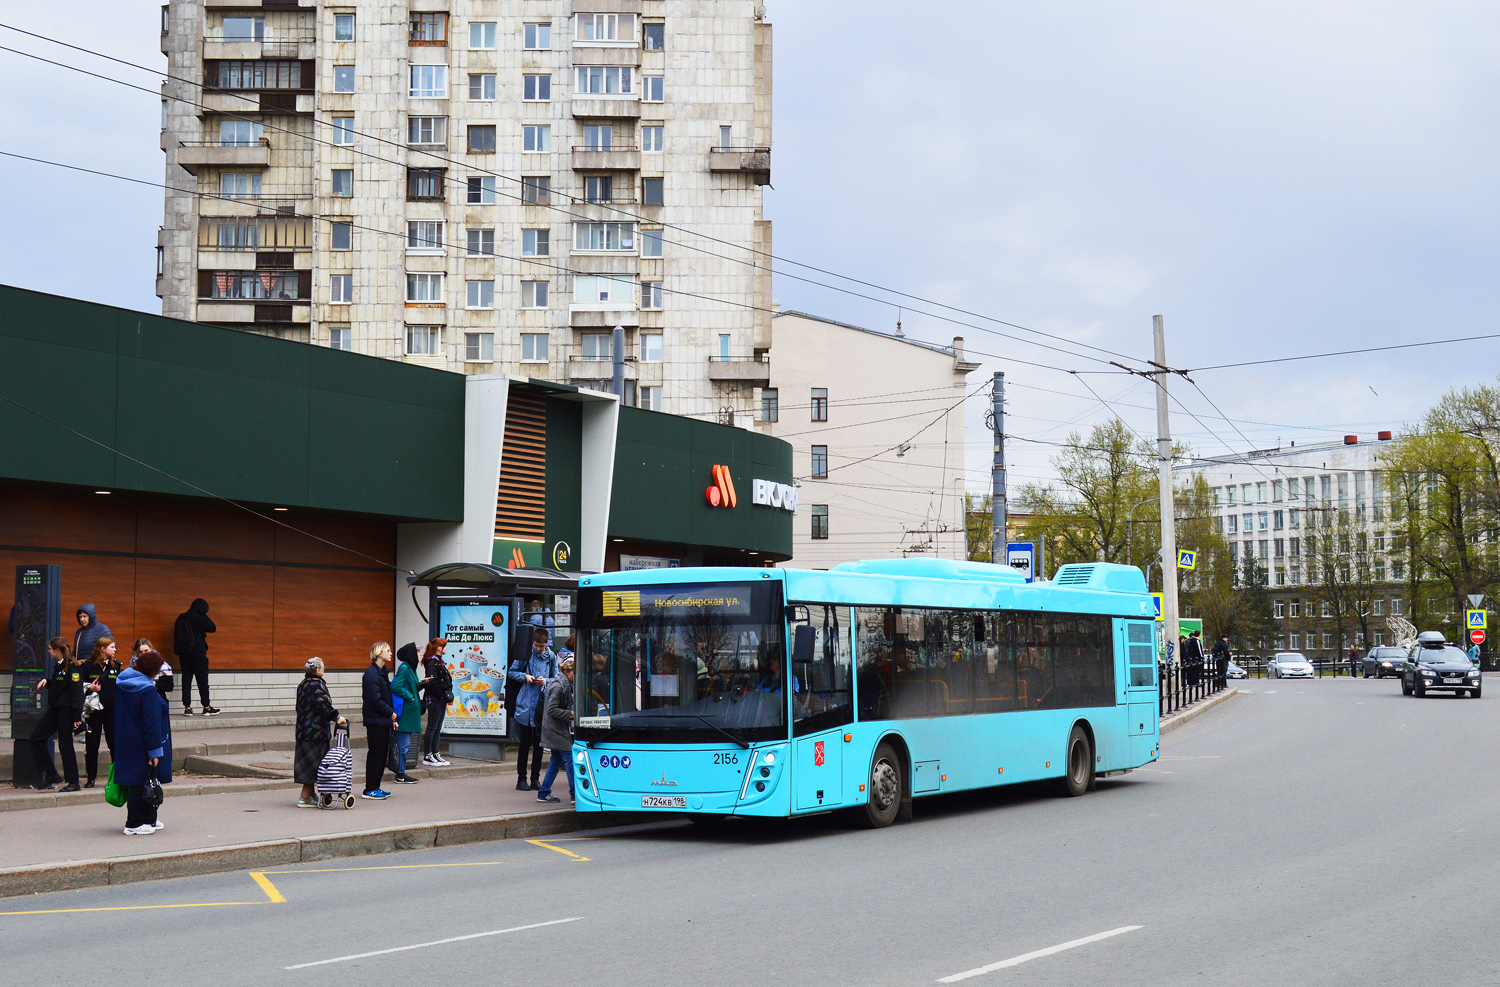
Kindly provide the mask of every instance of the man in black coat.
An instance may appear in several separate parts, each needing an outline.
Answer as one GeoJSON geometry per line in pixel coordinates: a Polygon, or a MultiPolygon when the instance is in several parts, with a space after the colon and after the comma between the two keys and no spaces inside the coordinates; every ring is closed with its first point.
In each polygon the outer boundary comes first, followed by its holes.
{"type": "Polygon", "coordinates": [[[1228,666],[1231,660],[1231,652],[1228,642],[1227,635],[1222,635],[1211,650],[1215,665],[1215,673],[1217,677],[1222,678],[1226,675],[1228,666]]]}
{"type": "Polygon", "coordinates": [[[1200,632],[1195,630],[1188,637],[1183,645],[1182,666],[1186,683],[1190,687],[1197,685],[1204,665],[1204,656],[1200,636],[1200,632]]]}
{"type": "Polygon", "coordinates": [[[362,719],[367,729],[368,747],[363,798],[379,800],[389,798],[389,793],[381,789],[392,733],[399,722],[393,704],[393,694],[388,670],[392,659],[392,653],[388,642],[379,642],[371,647],[371,663],[364,672],[362,683],[362,719]]]}
{"type": "Polygon", "coordinates": [[[203,716],[217,715],[220,711],[210,705],[208,681],[207,634],[216,632],[216,626],[208,616],[209,605],[203,598],[193,600],[188,610],[179,615],[174,626],[174,651],[180,660],[183,676],[183,703],[185,715],[192,715],[191,692],[192,684],[196,678],[203,716]]]}

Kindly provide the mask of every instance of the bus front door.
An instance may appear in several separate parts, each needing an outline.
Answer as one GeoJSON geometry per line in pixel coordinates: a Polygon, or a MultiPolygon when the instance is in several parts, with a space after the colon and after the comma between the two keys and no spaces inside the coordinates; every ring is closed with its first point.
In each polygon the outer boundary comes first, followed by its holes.
{"type": "Polygon", "coordinates": [[[1126,669],[1127,732],[1130,738],[1131,761],[1135,764],[1147,763],[1156,749],[1158,732],[1159,694],[1157,679],[1156,630],[1152,621],[1126,621],[1124,626],[1126,669]]]}
{"type": "Polygon", "coordinates": [[[799,738],[795,741],[793,771],[796,811],[805,811],[837,806],[843,804],[842,763],[843,730],[799,738]]]}

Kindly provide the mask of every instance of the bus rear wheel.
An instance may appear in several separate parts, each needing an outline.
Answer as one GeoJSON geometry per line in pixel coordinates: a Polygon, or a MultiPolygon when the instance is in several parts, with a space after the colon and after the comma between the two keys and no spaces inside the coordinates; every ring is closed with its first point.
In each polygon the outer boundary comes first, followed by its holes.
{"type": "Polygon", "coordinates": [[[1079,725],[1074,725],[1070,734],[1067,747],[1066,774],[1057,784],[1058,794],[1068,797],[1075,797],[1083,795],[1092,787],[1094,780],[1094,760],[1093,751],[1086,731],[1079,725]]]}
{"type": "Polygon", "coordinates": [[[904,791],[904,775],[901,759],[892,745],[882,742],[876,749],[872,760],[868,790],[868,798],[862,814],[858,818],[861,824],[870,828],[881,828],[891,825],[896,819],[899,812],[904,791]]]}

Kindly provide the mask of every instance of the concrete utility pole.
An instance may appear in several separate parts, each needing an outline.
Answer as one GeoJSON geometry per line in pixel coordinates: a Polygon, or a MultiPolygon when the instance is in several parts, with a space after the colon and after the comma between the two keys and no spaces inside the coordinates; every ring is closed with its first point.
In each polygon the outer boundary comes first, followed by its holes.
{"type": "Polygon", "coordinates": [[[1175,510],[1172,471],[1172,450],[1169,422],[1166,360],[1163,317],[1157,314],[1153,319],[1157,423],[1157,449],[1161,519],[1161,564],[1163,583],[1163,618],[1167,657],[1171,659],[1176,652],[1179,630],[1179,617],[1175,528],[1175,510]]]}
{"type": "Polygon", "coordinates": [[[1006,497],[1006,481],[1004,449],[1004,372],[998,372],[993,375],[991,416],[994,443],[992,473],[992,564],[1006,564],[1005,552],[1007,541],[1006,533],[1008,512],[1006,497]]]}

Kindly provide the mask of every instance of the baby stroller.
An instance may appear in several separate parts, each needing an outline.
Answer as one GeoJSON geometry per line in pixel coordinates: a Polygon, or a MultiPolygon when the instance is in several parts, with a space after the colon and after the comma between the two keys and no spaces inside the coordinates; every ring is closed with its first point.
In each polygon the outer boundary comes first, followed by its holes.
{"type": "Polygon", "coordinates": [[[340,726],[335,729],[332,745],[320,762],[317,773],[316,789],[320,808],[332,808],[340,800],[346,808],[352,809],[356,803],[352,790],[353,757],[349,747],[349,732],[347,726],[340,726]]]}

